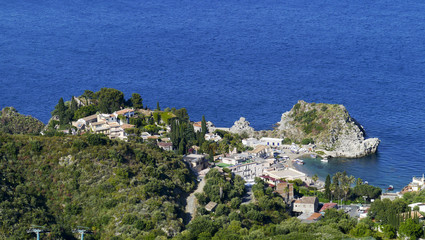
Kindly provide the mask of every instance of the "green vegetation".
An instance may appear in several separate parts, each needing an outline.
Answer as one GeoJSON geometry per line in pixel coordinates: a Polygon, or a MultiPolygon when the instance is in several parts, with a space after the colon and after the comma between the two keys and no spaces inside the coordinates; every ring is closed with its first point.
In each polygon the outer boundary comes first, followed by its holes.
{"type": "MultiPolygon", "coordinates": [[[[103,88],[98,92],[86,91],[79,97],[66,102],[61,98],[51,115],[58,116],[58,121],[52,120],[44,136],[36,136],[44,125],[37,120],[19,114],[12,108],[3,108],[0,119],[0,239],[29,239],[34,237],[25,232],[31,224],[46,226],[52,232],[44,235],[42,239],[77,239],[71,230],[77,226],[88,226],[95,234],[87,235],[85,239],[247,239],[338,239],[372,237],[378,239],[395,238],[397,234],[414,239],[423,236],[423,226],[408,208],[406,204],[414,202],[425,202],[425,191],[405,194],[403,199],[392,201],[378,199],[381,194],[381,189],[366,184],[342,171],[326,178],[324,193],[297,180],[290,181],[294,185],[295,196],[317,196],[322,202],[333,201],[364,203],[376,199],[371,205],[369,217],[358,222],[342,211],[329,209],[321,220],[308,224],[290,216],[290,209],[281,196],[270,186],[258,177],[252,187],[253,199],[245,198],[245,183],[242,177],[233,175],[228,168],[210,170],[205,178],[206,182],[202,193],[194,194],[200,206],[194,219],[187,225],[183,225],[185,200],[195,186],[195,177],[181,159],[181,155],[193,152],[192,146],[199,146],[200,153],[208,153],[211,161],[216,154],[227,153],[235,149],[239,152],[246,150],[241,141],[243,136],[219,130],[215,132],[223,139],[218,142],[204,140],[207,130],[205,116],[201,117],[201,131],[195,132],[186,109],[167,108],[162,112],[158,102],[156,111],[143,110],[143,101],[140,95],[135,93],[126,101],[123,93],[115,89],[103,88]],[[55,129],[63,130],[69,128],[69,122],[101,111],[106,113],[131,106],[139,110],[128,121],[136,127],[125,131],[134,135],[129,136],[129,142],[111,140],[103,134],[71,136],[55,129]],[[155,134],[169,126],[172,131],[165,137],[170,137],[178,154],[158,149],[155,139],[143,142],[139,134],[143,131],[155,134]],[[210,213],[205,207],[211,200],[219,204],[210,213]]],[[[335,124],[333,116],[340,114],[349,117],[338,105],[311,104],[308,109],[304,103],[297,103],[293,109],[293,117],[307,135],[302,138],[289,137],[282,141],[288,144],[292,142],[305,144],[314,143],[313,134],[322,134],[330,125],[335,124]]],[[[122,121],[128,120],[120,115],[122,121]]]]}
{"type": "Polygon", "coordinates": [[[44,124],[40,121],[30,116],[26,116],[18,113],[15,108],[11,107],[4,107],[0,113],[0,132],[14,134],[33,134],[38,135],[44,127],[44,124]]]}
{"type": "Polygon", "coordinates": [[[94,235],[88,235],[86,239],[149,239],[158,236],[172,236],[182,230],[184,226],[181,221],[184,206],[178,203],[194,186],[193,176],[179,157],[169,152],[164,152],[146,144],[128,143],[120,141],[112,141],[101,135],[92,135],[57,137],[13,135],[0,134],[0,218],[0,239],[27,239],[31,236],[25,232],[31,224],[43,225],[52,230],[48,239],[75,239],[71,232],[72,228],[78,226],[86,226],[94,231],[94,235]]]}

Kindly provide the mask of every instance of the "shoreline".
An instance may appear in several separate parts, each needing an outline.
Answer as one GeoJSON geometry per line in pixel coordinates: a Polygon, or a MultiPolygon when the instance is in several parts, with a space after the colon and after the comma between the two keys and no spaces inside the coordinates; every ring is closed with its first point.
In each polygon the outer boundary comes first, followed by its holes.
{"type": "MultiPolygon", "coordinates": [[[[283,149],[285,150],[289,150],[289,152],[285,151],[283,151],[284,153],[279,154],[281,155],[288,156],[290,160],[286,160],[284,164],[285,167],[290,168],[303,173],[304,175],[305,173],[308,182],[313,182],[312,177],[307,173],[296,168],[292,160],[299,159],[304,156],[308,156],[313,153],[317,155],[317,154],[313,152],[307,153],[294,153],[292,152],[288,149],[283,149]]],[[[324,187],[325,182],[319,179],[318,179],[314,185],[313,186],[318,188],[319,189],[324,187]]]]}

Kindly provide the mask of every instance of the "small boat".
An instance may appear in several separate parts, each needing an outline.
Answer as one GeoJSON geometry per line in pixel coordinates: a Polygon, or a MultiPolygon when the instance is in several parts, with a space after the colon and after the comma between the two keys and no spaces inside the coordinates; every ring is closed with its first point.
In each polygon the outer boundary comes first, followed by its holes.
{"type": "Polygon", "coordinates": [[[394,189],[393,185],[388,185],[390,186],[386,189],[389,191],[395,190],[394,189]]]}
{"type": "Polygon", "coordinates": [[[314,154],[311,154],[310,156],[311,158],[315,158],[318,157],[314,154]]]}
{"type": "Polygon", "coordinates": [[[296,163],[300,165],[304,165],[304,161],[299,159],[296,159],[296,163]]]}
{"type": "Polygon", "coordinates": [[[325,156],[322,160],[321,158],[321,162],[326,162],[327,163],[328,162],[328,158],[326,157],[325,156]]]}

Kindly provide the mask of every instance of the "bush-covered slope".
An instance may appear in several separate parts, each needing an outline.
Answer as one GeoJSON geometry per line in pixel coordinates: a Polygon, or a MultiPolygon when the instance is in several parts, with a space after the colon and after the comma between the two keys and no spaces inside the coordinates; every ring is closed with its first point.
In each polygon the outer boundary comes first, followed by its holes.
{"type": "Polygon", "coordinates": [[[39,134],[42,129],[43,129],[44,125],[41,121],[30,116],[26,116],[18,113],[15,108],[11,107],[4,107],[0,113],[0,132],[3,132],[13,134],[39,134]]]}
{"type": "Polygon", "coordinates": [[[182,205],[177,201],[194,188],[193,177],[180,158],[170,152],[164,152],[151,145],[111,141],[99,135],[56,137],[30,136],[0,134],[0,239],[27,239],[35,236],[25,233],[31,224],[42,225],[51,230],[50,234],[43,235],[43,239],[75,239],[71,230],[77,226],[87,226],[93,230],[94,234],[85,236],[85,239],[143,239],[160,235],[172,236],[181,230],[182,224],[181,218],[183,211],[182,205]]]}

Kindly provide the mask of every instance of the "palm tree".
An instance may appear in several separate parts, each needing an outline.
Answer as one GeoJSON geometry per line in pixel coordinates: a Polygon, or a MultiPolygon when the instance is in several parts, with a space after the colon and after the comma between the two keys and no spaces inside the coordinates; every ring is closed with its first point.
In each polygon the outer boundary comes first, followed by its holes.
{"type": "Polygon", "coordinates": [[[345,175],[343,180],[343,188],[345,196],[344,201],[345,199],[345,203],[346,201],[347,195],[349,191],[351,186],[355,181],[355,177],[351,175],[352,176],[349,176],[345,175]]]}

